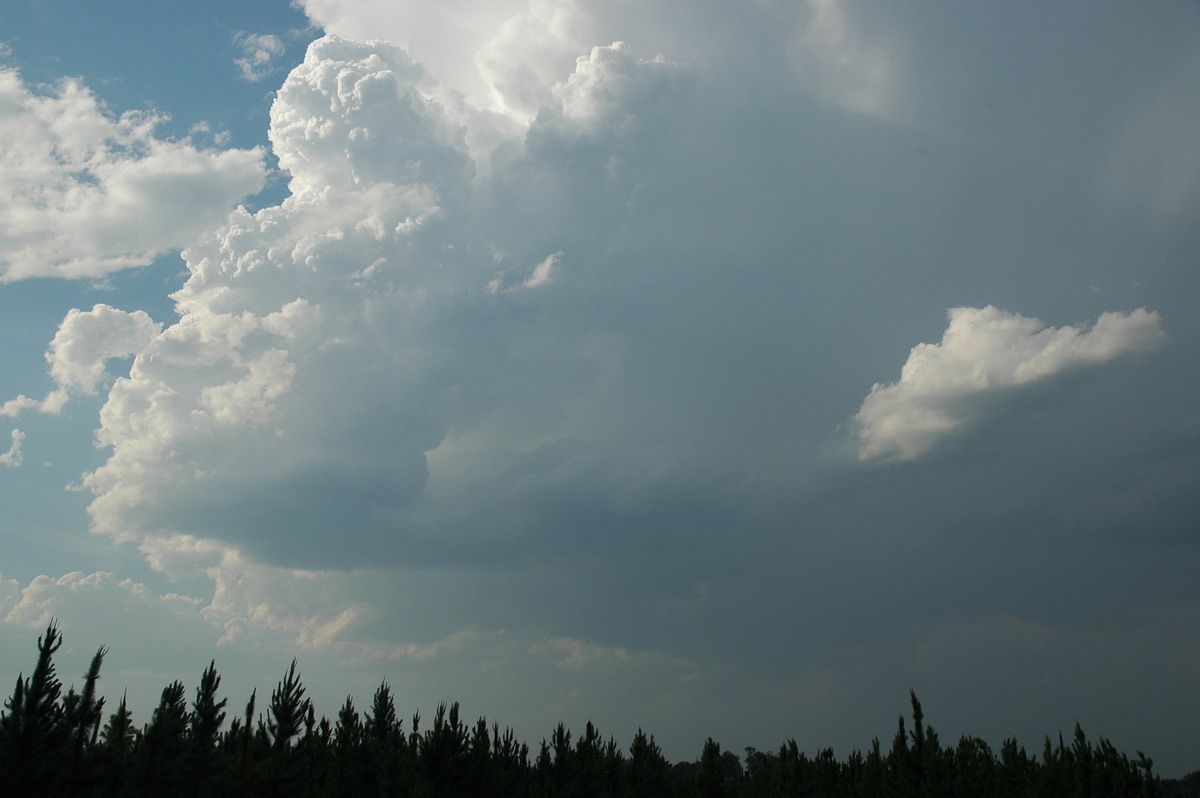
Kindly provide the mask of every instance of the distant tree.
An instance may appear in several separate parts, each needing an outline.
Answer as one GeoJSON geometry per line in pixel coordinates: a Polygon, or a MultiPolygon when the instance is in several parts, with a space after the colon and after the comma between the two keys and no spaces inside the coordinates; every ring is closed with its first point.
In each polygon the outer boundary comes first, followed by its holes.
{"type": "Polygon", "coordinates": [[[950,785],[954,793],[981,796],[996,795],[997,771],[997,763],[993,752],[985,741],[977,737],[964,736],[960,740],[952,755],[954,767],[950,785]]]}
{"type": "MultiPolygon", "coordinates": [[[[482,716],[470,728],[461,722],[459,704],[439,704],[430,729],[422,730],[418,713],[407,736],[397,720],[392,690],[383,682],[366,714],[360,714],[349,696],[333,722],[318,716],[302,685],[295,659],[273,692],[266,713],[255,718],[255,691],[240,716],[222,733],[226,701],[218,696],[220,678],[212,660],[202,676],[189,711],[181,681],[166,686],[148,724],[138,732],[124,696],[101,730],[104,700],[96,689],[106,649],[96,651],[81,688],[64,691],[52,661],[63,640],[53,621],[38,642],[38,660],[30,678],[20,675],[0,714],[0,797],[213,795],[364,798],[383,795],[470,798],[618,798],[660,797],[795,798],[801,796],[970,796],[974,798],[1106,797],[1153,798],[1163,794],[1164,785],[1153,773],[1153,761],[1140,751],[1131,759],[1104,737],[1093,743],[1077,723],[1070,742],[1046,738],[1040,760],[1009,738],[996,755],[982,739],[963,736],[954,747],[943,748],[913,690],[911,731],[903,715],[886,756],[876,737],[865,755],[856,749],[842,762],[826,747],[810,760],[790,738],[773,754],[746,747],[745,770],[739,758],[708,737],[699,760],[669,765],[653,738],[639,729],[626,755],[610,736],[606,741],[590,721],[577,739],[561,722],[543,743],[532,768],[527,745],[482,716]]],[[[1180,795],[1189,785],[1174,781],[1171,795],[1180,795]]]]}
{"type": "Polygon", "coordinates": [[[660,748],[655,742],[653,736],[648,736],[639,728],[630,747],[630,756],[628,762],[628,781],[631,794],[639,798],[666,795],[671,779],[670,767],[660,748]]]}
{"type": "Polygon", "coordinates": [[[469,735],[460,718],[460,707],[456,701],[448,707],[443,701],[436,710],[432,727],[419,738],[418,753],[422,774],[432,796],[458,796],[461,789],[461,778],[464,774],[469,747],[469,735]]]}
{"type": "MultiPolygon", "coordinates": [[[[996,788],[1001,795],[1026,795],[1033,789],[1038,772],[1038,765],[1036,758],[1027,754],[1025,748],[1019,745],[1015,738],[1006,738],[1002,744],[997,773],[996,788]]],[[[1041,767],[1047,766],[1044,759],[1041,767]]],[[[1049,743],[1047,738],[1047,749],[1049,743]]]]}
{"type": "Polygon", "coordinates": [[[531,774],[529,762],[529,750],[526,744],[517,742],[512,728],[507,728],[501,733],[498,724],[493,724],[492,737],[492,770],[491,785],[497,795],[517,795],[520,787],[531,774]]]}
{"type": "Polygon", "coordinates": [[[700,798],[719,798],[724,794],[725,770],[723,766],[720,744],[710,737],[705,740],[697,776],[697,791],[700,798]]]}
{"type": "Polygon", "coordinates": [[[351,798],[367,794],[377,794],[375,774],[368,772],[369,768],[362,719],[355,706],[352,697],[348,695],[338,713],[332,731],[329,781],[332,793],[351,798]]]}
{"type": "Polygon", "coordinates": [[[399,729],[392,691],[385,680],[375,691],[370,712],[365,725],[365,734],[378,743],[384,743],[388,738],[399,729]]]}
{"type": "Polygon", "coordinates": [[[352,696],[348,696],[338,713],[334,728],[334,743],[339,749],[357,747],[361,742],[363,735],[363,729],[361,719],[355,708],[352,696]]]}

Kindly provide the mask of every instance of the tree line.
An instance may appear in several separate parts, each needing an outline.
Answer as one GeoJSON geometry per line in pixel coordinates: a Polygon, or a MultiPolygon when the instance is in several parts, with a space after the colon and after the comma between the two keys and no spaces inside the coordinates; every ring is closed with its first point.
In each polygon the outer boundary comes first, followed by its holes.
{"type": "Polygon", "coordinates": [[[407,728],[397,715],[392,690],[385,681],[376,689],[370,706],[360,711],[349,696],[333,720],[317,717],[294,661],[262,706],[253,692],[242,713],[231,715],[227,699],[219,696],[221,677],[211,661],[191,696],[180,680],[165,687],[148,723],[136,726],[124,696],[108,715],[96,685],[107,649],[98,649],[79,688],[64,689],[52,659],[63,643],[58,623],[52,622],[37,642],[38,658],[31,675],[21,674],[0,715],[0,794],[8,796],[287,796],[297,798],[388,796],[573,798],[578,797],[749,798],[760,796],[1006,796],[1156,796],[1165,794],[1147,756],[1121,754],[1106,738],[1092,743],[1077,724],[1071,741],[1045,739],[1039,757],[1009,738],[997,753],[977,736],[943,747],[912,692],[911,729],[904,716],[886,750],[876,738],[868,749],[839,760],[829,748],[809,757],[791,738],[770,753],[748,748],[740,758],[708,737],[697,761],[669,763],[652,736],[639,730],[626,750],[589,723],[577,738],[560,722],[534,753],[508,729],[481,717],[473,724],[463,722],[457,703],[439,705],[427,728],[416,713],[407,728]]]}

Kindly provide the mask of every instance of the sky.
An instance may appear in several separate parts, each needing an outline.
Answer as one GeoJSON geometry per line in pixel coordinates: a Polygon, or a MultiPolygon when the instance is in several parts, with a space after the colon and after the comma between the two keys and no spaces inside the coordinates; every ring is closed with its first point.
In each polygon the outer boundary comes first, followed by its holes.
{"type": "Polygon", "coordinates": [[[729,750],[832,747],[839,758],[892,736],[913,688],[942,740],[1016,738],[1032,751],[1075,724],[1129,752],[1144,750],[1168,778],[1200,769],[1200,360],[1200,148],[1200,4],[875,2],[847,0],[530,0],[123,3],[119,10],[65,0],[11,0],[0,17],[0,679],[32,668],[37,635],[56,617],[65,631],[59,672],[78,683],[95,648],[109,646],[100,686],[114,703],[125,690],[140,724],[173,679],[193,687],[213,657],[232,707],[279,681],[294,656],[319,712],[332,716],[349,693],[361,708],[386,679],[403,718],[447,700],[510,727],[534,747],[560,721],[629,742],[641,726],[677,761],[697,759],[709,735],[729,750]]]}

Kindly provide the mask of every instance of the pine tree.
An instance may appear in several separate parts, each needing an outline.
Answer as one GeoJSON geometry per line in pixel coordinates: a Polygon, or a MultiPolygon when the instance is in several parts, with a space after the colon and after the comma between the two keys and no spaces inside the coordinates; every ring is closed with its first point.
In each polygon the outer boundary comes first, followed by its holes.
{"type": "Polygon", "coordinates": [[[128,776],[129,763],[137,740],[137,732],[133,725],[132,714],[128,707],[127,697],[124,693],[117,708],[109,718],[101,734],[99,751],[103,775],[99,780],[101,787],[109,794],[115,795],[119,793],[128,776]]]}
{"type": "Polygon", "coordinates": [[[96,652],[85,675],[84,686],[73,712],[68,717],[70,722],[73,748],[77,756],[81,755],[83,750],[96,744],[101,723],[103,719],[103,707],[106,699],[96,696],[96,685],[99,679],[101,665],[108,649],[102,646],[96,652]]]}
{"type": "Polygon", "coordinates": [[[225,749],[233,771],[229,794],[240,796],[257,794],[257,781],[253,767],[253,759],[256,752],[252,750],[256,739],[254,723],[254,715],[256,700],[256,688],[249,698],[242,718],[235,718],[225,736],[225,749]]]}
{"type": "Polygon", "coordinates": [[[218,700],[217,695],[221,679],[212,660],[202,675],[188,719],[187,754],[188,788],[192,795],[199,796],[215,794],[220,778],[220,772],[223,761],[218,755],[219,732],[226,716],[224,709],[227,703],[226,699],[218,700]]]}
{"type": "Polygon", "coordinates": [[[297,667],[297,660],[293,659],[288,672],[272,693],[265,730],[261,727],[270,743],[270,753],[267,792],[274,795],[294,795],[306,778],[304,750],[295,750],[293,742],[300,734],[311,711],[311,701],[305,697],[305,689],[301,683],[297,667]]]}
{"type": "Polygon", "coordinates": [[[648,736],[639,728],[631,744],[627,770],[629,786],[633,796],[659,796],[665,794],[670,775],[669,766],[653,736],[648,736]]]}
{"type": "Polygon", "coordinates": [[[297,661],[293,659],[288,672],[272,694],[266,729],[271,742],[273,751],[277,753],[289,750],[293,739],[299,735],[311,702],[304,697],[305,689],[302,685],[297,670],[297,661]]]}
{"type": "Polygon", "coordinates": [[[140,784],[142,792],[149,795],[175,795],[180,793],[183,782],[181,764],[187,738],[187,720],[186,689],[182,682],[176,680],[163,689],[159,702],[141,736],[138,749],[138,763],[140,784]]]}
{"type": "Polygon", "coordinates": [[[69,739],[69,731],[60,702],[62,685],[56,674],[53,657],[62,645],[62,637],[56,620],[52,620],[43,636],[38,639],[38,661],[30,678],[18,676],[13,695],[5,702],[4,712],[0,714],[0,774],[12,795],[57,794],[61,782],[63,754],[69,739]]]}
{"type": "Polygon", "coordinates": [[[96,688],[102,663],[108,649],[102,646],[94,656],[85,675],[82,692],[77,693],[72,686],[63,702],[65,720],[69,736],[69,746],[67,779],[70,794],[81,794],[94,780],[92,750],[96,744],[103,715],[104,697],[97,697],[96,688]]]}
{"type": "Polygon", "coordinates": [[[332,770],[330,777],[333,790],[337,795],[350,797],[378,793],[377,783],[378,779],[377,769],[368,765],[370,753],[365,751],[366,742],[361,718],[355,707],[352,697],[348,695],[337,715],[332,734],[332,770]]]}
{"type": "Polygon", "coordinates": [[[723,788],[725,777],[720,746],[713,738],[708,737],[703,748],[697,780],[698,795],[702,798],[719,798],[725,793],[723,788]]]}
{"type": "Polygon", "coordinates": [[[448,706],[443,702],[436,709],[432,727],[421,736],[418,752],[422,772],[433,796],[458,796],[460,788],[460,781],[463,774],[469,747],[469,735],[460,718],[460,707],[457,701],[448,706]]]}

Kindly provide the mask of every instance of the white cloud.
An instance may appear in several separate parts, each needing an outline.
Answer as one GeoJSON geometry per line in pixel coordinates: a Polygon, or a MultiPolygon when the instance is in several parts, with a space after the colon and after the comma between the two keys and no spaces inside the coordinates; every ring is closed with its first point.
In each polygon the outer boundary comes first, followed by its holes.
{"type": "Polygon", "coordinates": [[[540,110],[553,102],[552,90],[576,56],[598,42],[587,41],[587,20],[578,4],[570,0],[542,0],[531,3],[504,22],[494,34],[481,44],[473,59],[481,77],[490,89],[494,107],[527,123],[531,122],[540,110]]]}
{"type": "Polygon", "coordinates": [[[265,173],[261,150],[199,150],[190,142],[157,138],[154,131],[161,118],[149,112],[128,112],[116,118],[77,80],[65,80],[46,96],[31,93],[15,70],[3,68],[0,72],[0,136],[6,143],[0,154],[0,282],[33,277],[97,277],[120,269],[148,264],[156,254],[185,245],[199,233],[217,223],[238,200],[262,189],[265,173]]]}
{"type": "Polygon", "coordinates": [[[33,410],[52,415],[58,415],[68,400],[68,392],[62,389],[54,389],[43,400],[34,399],[23,394],[0,405],[0,416],[16,418],[25,410],[33,410]]]}
{"type": "Polygon", "coordinates": [[[50,366],[50,374],[60,388],[91,394],[95,394],[105,373],[105,364],[110,358],[128,357],[141,351],[161,330],[161,325],[156,323],[143,311],[124,312],[103,304],[97,304],[89,311],[73,309],[67,313],[49,347],[46,358],[50,366]]]}
{"type": "Polygon", "coordinates": [[[161,331],[161,325],[156,323],[143,311],[126,312],[98,303],[89,312],[73,308],[62,321],[45,355],[50,375],[57,385],[41,401],[22,395],[0,404],[0,415],[16,419],[23,411],[32,410],[51,415],[59,415],[72,393],[96,394],[106,376],[106,365],[109,359],[127,357],[138,353],[161,331]]]}
{"type": "Polygon", "coordinates": [[[261,426],[269,419],[274,401],[287,391],[296,366],[288,361],[288,353],[280,349],[270,349],[253,361],[247,364],[245,375],[220,385],[210,385],[202,389],[198,401],[199,406],[221,424],[233,424],[244,423],[261,426]]]}
{"type": "MultiPolygon", "coordinates": [[[[530,336],[534,319],[511,304],[565,282],[562,250],[552,243],[579,233],[569,229],[525,237],[503,217],[544,201],[542,180],[558,178],[517,150],[493,177],[511,198],[491,205],[493,184],[478,177],[456,112],[425,97],[430,74],[396,47],[326,38],[316,41],[276,95],[270,135],[281,166],[290,173],[292,195],[278,207],[233,213],[226,224],[183,251],[191,275],[175,297],[179,321],[160,331],[147,318],[103,308],[69,317],[53,349],[54,376],[65,386],[88,391],[101,380],[105,356],[136,354],[130,374],[109,389],[96,439],[113,454],[83,481],[96,495],[90,511],[95,529],[122,539],[225,536],[268,557],[280,555],[273,530],[289,528],[310,543],[285,547],[295,555],[319,560],[325,528],[346,527],[345,562],[357,562],[406,527],[431,535],[439,512],[459,513],[464,505],[438,492],[434,507],[421,509],[430,469],[426,458],[454,431],[457,443],[496,448],[475,462],[508,458],[507,447],[549,443],[575,433],[560,429],[564,408],[552,392],[527,397],[532,375],[548,375],[576,393],[580,363],[598,357],[595,342],[566,323],[563,336],[546,346],[530,336]],[[500,250],[513,250],[507,260],[537,264],[511,286],[488,286],[500,250]],[[84,321],[104,327],[79,337],[84,321]],[[478,432],[485,418],[496,434],[478,432]]],[[[669,108],[676,70],[661,61],[640,61],[625,47],[599,48],[581,62],[538,129],[538,147],[580,147],[584,161],[613,162],[602,150],[622,152],[633,136],[646,136],[633,122],[642,108],[669,108]]],[[[572,422],[592,427],[592,414],[582,405],[571,410],[572,422]]],[[[629,184],[623,178],[598,187],[620,197],[629,184]]]]}
{"type": "Polygon", "coordinates": [[[1130,313],[1104,313],[1090,329],[1083,327],[1047,328],[1041,321],[987,306],[983,308],[960,307],[948,310],[949,324],[940,343],[913,346],[898,382],[874,385],[855,417],[860,459],[885,458],[910,461],[928,452],[939,440],[976,420],[983,409],[970,400],[1004,388],[1037,381],[1069,369],[1102,364],[1125,353],[1154,349],[1164,338],[1158,314],[1141,308],[1130,313]]]}
{"type": "Polygon", "coordinates": [[[499,275],[488,283],[487,287],[488,293],[508,292],[531,288],[552,282],[554,270],[562,260],[563,253],[561,250],[549,255],[535,266],[521,283],[511,286],[504,286],[504,274],[499,275]]]}
{"type": "Polygon", "coordinates": [[[234,42],[241,50],[242,56],[234,61],[241,71],[243,79],[253,82],[262,80],[273,72],[275,60],[285,52],[283,41],[275,34],[255,34],[240,32],[234,36],[234,42]]]}
{"type": "Polygon", "coordinates": [[[24,438],[24,433],[18,429],[11,430],[11,446],[6,452],[0,453],[0,465],[12,467],[21,466],[23,459],[21,448],[21,444],[24,438]]]}
{"type": "Polygon", "coordinates": [[[517,0],[461,2],[451,9],[424,3],[368,0],[351,5],[330,0],[301,0],[302,7],[314,23],[329,33],[356,40],[384,39],[401,45],[471,105],[530,123],[543,108],[553,107],[556,87],[591,50],[623,39],[649,58],[662,55],[669,60],[723,74],[733,92],[761,76],[747,71],[761,52],[770,62],[752,68],[767,68],[772,82],[787,74],[786,85],[795,82],[831,101],[864,112],[890,111],[897,103],[900,78],[898,48],[857,32],[838,2],[795,3],[772,0],[697,0],[684,4],[669,0],[646,2],[582,0],[517,0]],[[750,56],[736,45],[737,41],[754,41],[756,50],[750,56]],[[794,67],[772,58],[790,48],[794,67]]]}
{"type": "Polygon", "coordinates": [[[144,607],[154,606],[156,611],[165,610],[168,615],[176,618],[193,614],[198,607],[196,600],[179,596],[155,597],[146,585],[119,578],[108,572],[91,573],[72,572],[56,578],[46,575],[36,577],[15,595],[10,595],[5,603],[0,605],[0,623],[16,625],[29,629],[44,627],[51,619],[71,617],[71,621],[83,626],[99,624],[104,617],[118,615],[136,605],[144,607]],[[87,609],[87,617],[75,617],[77,612],[87,609]]]}
{"type": "Polygon", "coordinates": [[[401,46],[422,62],[430,65],[442,82],[471,100],[476,106],[525,111],[531,99],[544,95],[554,83],[546,83],[545,65],[532,56],[553,53],[565,60],[558,71],[565,72],[579,51],[564,52],[556,45],[554,32],[542,29],[542,21],[562,15],[554,7],[569,8],[571,2],[542,2],[540,14],[524,0],[460,2],[451,7],[444,4],[377,2],[373,0],[353,5],[329,0],[304,0],[302,6],[314,23],[328,33],[360,41],[383,39],[401,46]],[[507,42],[518,48],[515,60],[526,65],[524,72],[508,68],[503,60],[502,45],[507,42]],[[518,54],[524,44],[535,48],[528,56],[518,54]],[[504,74],[489,74],[492,69],[504,74]]]}

